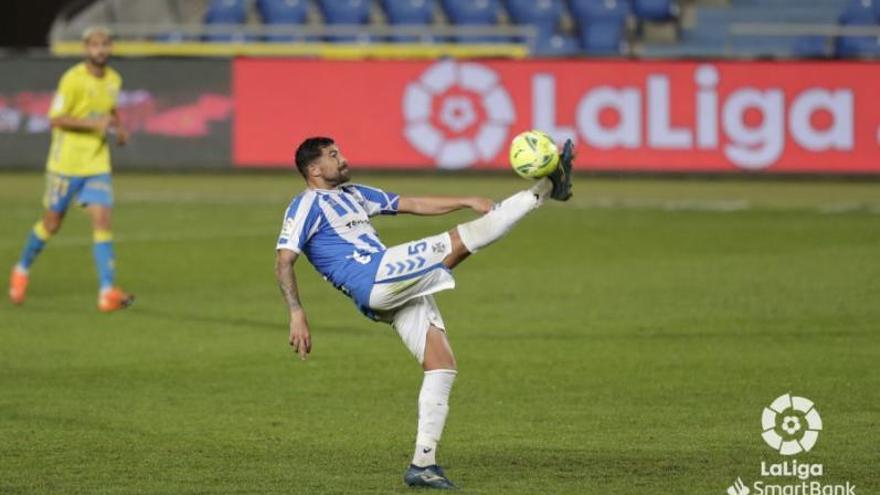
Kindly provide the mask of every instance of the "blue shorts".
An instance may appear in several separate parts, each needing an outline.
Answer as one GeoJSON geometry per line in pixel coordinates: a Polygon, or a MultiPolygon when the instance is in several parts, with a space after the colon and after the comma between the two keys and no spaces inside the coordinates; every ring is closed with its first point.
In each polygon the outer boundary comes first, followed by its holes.
{"type": "Polygon", "coordinates": [[[88,176],[68,176],[50,172],[47,176],[47,183],[44,204],[48,210],[58,213],[63,213],[69,208],[71,201],[75,199],[80,206],[96,205],[108,207],[113,207],[113,198],[112,183],[110,174],[103,174],[88,176]]]}

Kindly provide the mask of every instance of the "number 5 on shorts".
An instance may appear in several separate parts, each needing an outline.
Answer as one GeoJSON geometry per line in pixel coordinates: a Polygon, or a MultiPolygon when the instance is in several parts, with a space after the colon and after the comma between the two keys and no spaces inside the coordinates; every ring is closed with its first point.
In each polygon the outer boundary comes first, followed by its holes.
{"type": "Polygon", "coordinates": [[[422,241],[415,244],[408,246],[408,255],[417,255],[418,253],[426,251],[427,247],[427,242],[422,241]]]}

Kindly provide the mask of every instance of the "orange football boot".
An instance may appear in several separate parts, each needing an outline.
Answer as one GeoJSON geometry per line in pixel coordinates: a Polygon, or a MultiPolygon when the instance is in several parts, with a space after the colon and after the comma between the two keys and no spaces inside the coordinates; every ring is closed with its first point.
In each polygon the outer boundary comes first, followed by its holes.
{"type": "Polygon", "coordinates": [[[10,276],[9,289],[9,298],[13,304],[20,305],[24,303],[29,279],[28,273],[20,269],[16,265],[13,269],[10,276]]]}
{"type": "Polygon", "coordinates": [[[98,307],[99,311],[107,313],[127,308],[133,303],[135,298],[134,295],[126,293],[121,289],[117,287],[113,287],[101,291],[98,298],[98,307]]]}

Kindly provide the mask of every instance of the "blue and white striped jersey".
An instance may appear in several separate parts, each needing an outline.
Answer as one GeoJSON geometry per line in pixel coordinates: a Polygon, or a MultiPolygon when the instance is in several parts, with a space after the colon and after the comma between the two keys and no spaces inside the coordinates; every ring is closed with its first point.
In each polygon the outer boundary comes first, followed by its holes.
{"type": "Polygon", "coordinates": [[[380,214],[397,214],[399,195],[363,185],[353,184],[341,186],[332,190],[307,189],[293,198],[285,214],[283,226],[276,247],[304,254],[323,277],[353,299],[362,312],[372,317],[368,304],[379,262],[386,248],[380,240],[368,217],[380,214]]]}

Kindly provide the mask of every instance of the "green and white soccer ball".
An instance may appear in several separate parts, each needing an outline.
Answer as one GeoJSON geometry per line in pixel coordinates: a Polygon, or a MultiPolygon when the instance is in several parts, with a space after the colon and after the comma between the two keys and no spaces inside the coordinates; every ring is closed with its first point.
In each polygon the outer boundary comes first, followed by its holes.
{"type": "Polygon", "coordinates": [[[511,141],[509,156],[511,165],[516,173],[524,178],[535,179],[547,176],[557,168],[559,161],[559,152],[556,145],[550,136],[540,130],[530,130],[519,134],[511,141]]]}

